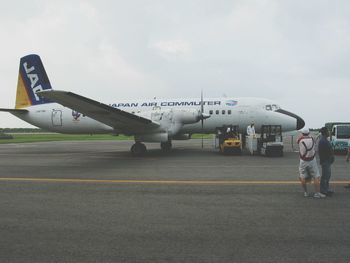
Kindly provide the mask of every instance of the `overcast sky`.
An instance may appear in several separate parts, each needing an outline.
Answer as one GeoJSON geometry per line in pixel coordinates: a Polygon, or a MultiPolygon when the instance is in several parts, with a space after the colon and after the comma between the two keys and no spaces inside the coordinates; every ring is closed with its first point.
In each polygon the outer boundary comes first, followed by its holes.
{"type": "MultiPolygon", "coordinates": [[[[0,15],[1,57],[0,69],[1,85],[0,107],[14,107],[19,63],[20,57],[34,53],[40,55],[54,89],[67,90],[107,103],[117,102],[122,99],[173,98],[199,97],[202,89],[206,97],[262,97],[275,100],[285,109],[293,112],[304,118],[308,127],[319,128],[327,121],[349,121],[350,75],[350,1],[344,0],[255,0],[196,0],[82,1],[50,1],[46,0],[16,1],[1,1],[0,15]]],[[[0,113],[0,127],[32,127],[7,113],[0,113]]]]}

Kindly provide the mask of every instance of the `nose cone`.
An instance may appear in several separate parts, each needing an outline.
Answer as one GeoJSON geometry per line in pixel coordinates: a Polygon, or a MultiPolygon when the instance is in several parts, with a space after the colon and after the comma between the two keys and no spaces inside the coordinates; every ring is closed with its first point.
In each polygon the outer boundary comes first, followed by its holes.
{"type": "Polygon", "coordinates": [[[302,129],[305,125],[305,123],[303,119],[295,114],[282,109],[279,109],[275,112],[277,112],[287,115],[296,119],[296,130],[298,130],[302,129]]]}
{"type": "Polygon", "coordinates": [[[298,116],[296,116],[297,122],[297,126],[296,130],[298,130],[302,129],[305,125],[305,123],[303,119],[298,116]]]}

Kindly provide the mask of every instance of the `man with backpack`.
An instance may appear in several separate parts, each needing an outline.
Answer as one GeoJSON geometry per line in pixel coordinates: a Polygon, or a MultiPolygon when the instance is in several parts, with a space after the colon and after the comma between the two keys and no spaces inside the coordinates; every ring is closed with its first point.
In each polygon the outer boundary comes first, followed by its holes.
{"type": "Polygon", "coordinates": [[[315,156],[316,155],[315,148],[315,143],[314,138],[310,136],[310,132],[308,128],[304,128],[301,130],[302,136],[298,140],[300,161],[299,168],[299,179],[303,188],[304,192],[304,197],[308,197],[310,196],[308,192],[306,183],[308,179],[314,178],[314,182],[315,192],[313,196],[315,198],[324,198],[327,196],[320,192],[320,176],[315,156]]]}

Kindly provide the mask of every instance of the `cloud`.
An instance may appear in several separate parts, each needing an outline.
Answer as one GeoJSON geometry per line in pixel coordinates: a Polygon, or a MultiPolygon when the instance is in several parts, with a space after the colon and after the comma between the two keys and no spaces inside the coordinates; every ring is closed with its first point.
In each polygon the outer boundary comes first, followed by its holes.
{"type": "Polygon", "coordinates": [[[174,40],[162,40],[158,41],[153,44],[149,45],[154,49],[155,49],[158,54],[164,58],[170,60],[176,59],[180,57],[185,57],[190,55],[191,51],[191,46],[189,42],[185,40],[181,39],[176,39],[174,40]]]}
{"type": "MultiPolygon", "coordinates": [[[[325,119],[349,119],[345,111],[337,110],[350,95],[350,53],[348,49],[350,42],[350,18],[348,14],[350,2],[342,0],[330,5],[328,1],[303,1],[219,0],[215,2],[207,0],[175,1],[166,0],[142,1],[51,1],[35,0],[30,2],[23,2],[20,9],[17,2],[5,2],[0,11],[0,33],[2,37],[2,48],[0,70],[2,78],[1,93],[9,95],[0,97],[0,107],[10,107],[14,104],[19,58],[29,53],[38,53],[42,58],[54,88],[68,90],[102,101],[125,98],[176,97],[198,97],[202,88],[207,96],[215,97],[224,94],[237,97],[249,96],[266,97],[281,102],[282,106],[305,117],[308,124],[313,127],[321,126],[325,119]]],[[[6,127],[7,115],[1,114],[1,121],[6,127]]]]}

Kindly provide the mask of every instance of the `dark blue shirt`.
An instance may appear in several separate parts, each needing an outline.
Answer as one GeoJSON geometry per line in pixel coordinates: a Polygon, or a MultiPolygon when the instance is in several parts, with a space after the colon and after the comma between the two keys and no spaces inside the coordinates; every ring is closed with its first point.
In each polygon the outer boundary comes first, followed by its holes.
{"type": "Polygon", "coordinates": [[[322,164],[326,162],[326,161],[330,161],[331,162],[332,157],[333,159],[333,152],[332,147],[330,143],[327,139],[326,137],[322,136],[320,140],[318,145],[318,149],[320,160],[320,164],[322,164]]]}

